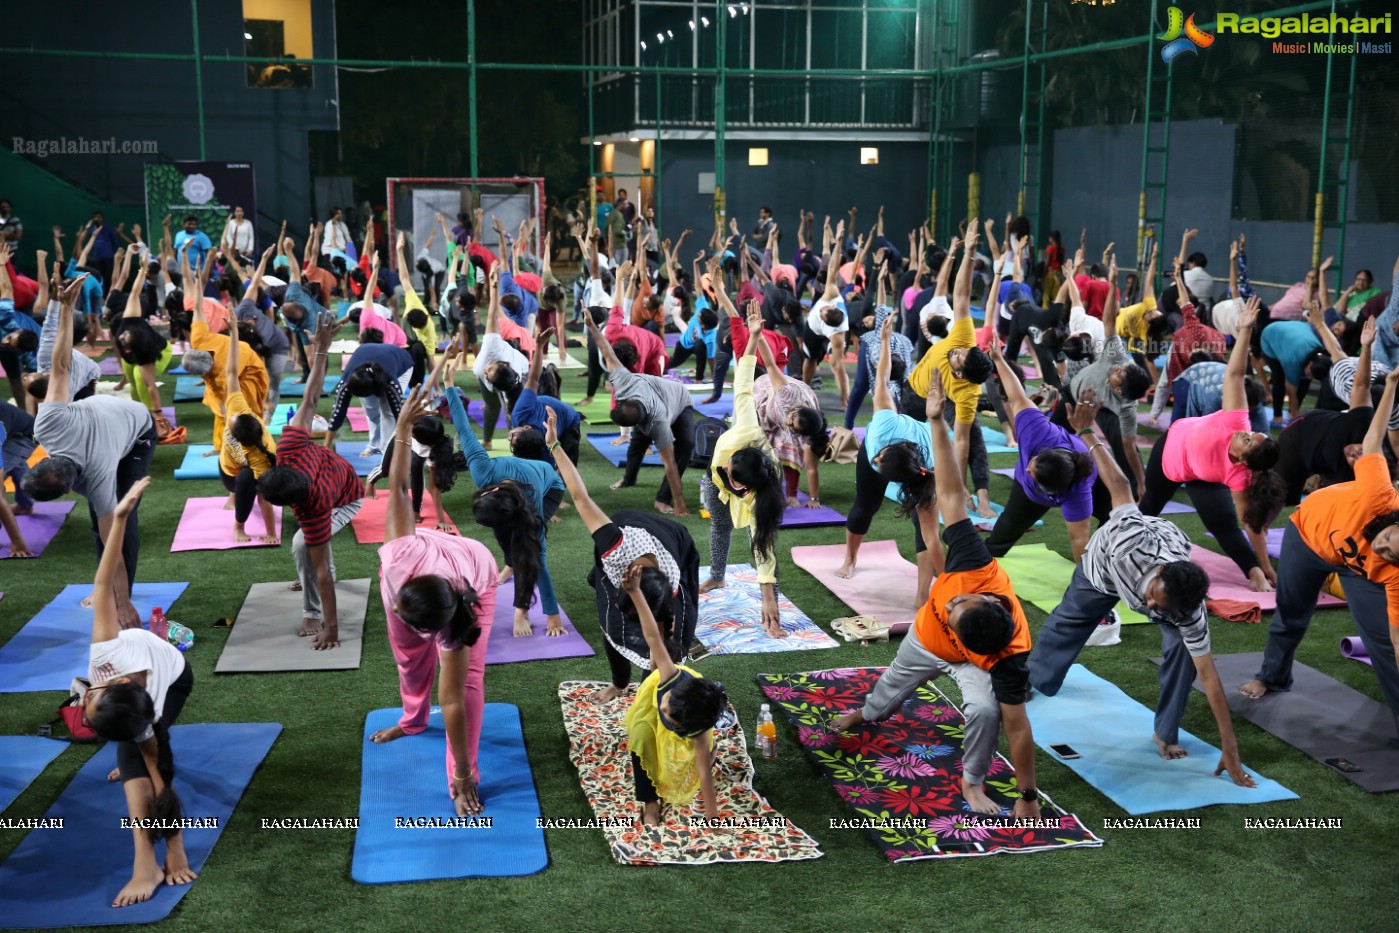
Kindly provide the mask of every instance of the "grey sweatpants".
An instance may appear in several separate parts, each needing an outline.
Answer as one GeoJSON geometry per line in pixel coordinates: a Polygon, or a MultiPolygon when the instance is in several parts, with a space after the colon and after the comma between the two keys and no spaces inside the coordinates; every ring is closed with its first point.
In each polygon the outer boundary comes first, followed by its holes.
{"type": "Polygon", "coordinates": [[[888,718],[922,684],[944,674],[952,676],[962,693],[962,708],[966,721],[963,743],[963,775],[970,784],[983,784],[998,743],[1001,716],[998,702],[994,697],[990,674],[972,664],[948,662],[934,655],[923,646],[913,631],[905,635],[895,657],[866,699],[861,711],[865,720],[872,722],[888,718]]]}
{"type": "MultiPolygon", "coordinates": [[[[1076,567],[1070,583],[1058,607],[1050,614],[1036,638],[1029,661],[1031,683],[1035,690],[1048,696],[1057,695],[1070,668],[1101,621],[1120,602],[1117,595],[1104,593],[1092,586],[1080,567],[1076,567]]],[[[1154,722],[1155,734],[1161,741],[1171,744],[1178,743],[1178,731],[1196,675],[1195,665],[1175,625],[1160,623],[1164,661],[1157,672],[1161,694],[1154,722]]]]}
{"type": "Polygon", "coordinates": [[[280,402],[281,394],[281,383],[289,362],[288,354],[284,352],[270,354],[264,361],[268,373],[269,385],[266,406],[268,411],[275,409],[280,402]]]}
{"type": "MultiPolygon", "coordinates": [[[[298,530],[293,539],[292,548],[303,595],[303,615],[305,619],[318,620],[322,619],[322,601],[317,581],[316,567],[309,554],[303,531],[298,530]]],[[[361,501],[356,501],[333,510],[331,517],[331,536],[336,535],[360,511],[361,501]]],[[[327,559],[330,563],[331,580],[335,580],[335,569],[332,543],[327,542],[327,559]]]]}

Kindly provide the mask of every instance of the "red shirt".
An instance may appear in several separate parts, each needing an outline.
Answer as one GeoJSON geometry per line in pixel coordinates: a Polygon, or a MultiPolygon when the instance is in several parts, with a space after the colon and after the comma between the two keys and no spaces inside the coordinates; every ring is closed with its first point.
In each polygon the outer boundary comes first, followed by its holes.
{"type": "Polygon", "coordinates": [[[314,443],[304,428],[288,426],[283,431],[277,447],[277,466],[292,468],[310,479],[310,490],[305,500],[292,506],[308,547],[326,544],[331,538],[331,517],[334,510],[360,500],[363,494],[363,485],[352,464],[325,447],[314,443]]]}
{"type": "MultiPolygon", "coordinates": [[[[771,351],[778,370],[785,370],[792,347],[791,341],[784,335],[766,328],[761,332],[771,351]]],[[[731,336],[734,358],[739,358],[745,353],[749,338],[749,331],[746,321],[738,317],[730,317],[731,336]]]]}
{"type": "Polygon", "coordinates": [[[1075,283],[1080,293],[1086,313],[1101,320],[1110,284],[1105,280],[1094,279],[1087,274],[1081,274],[1075,277],[1075,283]]]}
{"type": "Polygon", "coordinates": [[[1194,305],[1186,304],[1180,308],[1185,322],[1173,335],[1171,352],[1168,360],[1167,379],[1173,381],[1190,365],[1190,357],[1194,352],[1202,350],[1223,358],[1226,352],[1225,338],[1222,333],[1202,323],[1195,314],[1194,305]]]}
{"type": "Polygon", "coordinates": [[[638,363],[635,372],[648,375],[661,376],[665,371],[667,360],[665,341],[656,334],[643,328],[624,323],[623,310],[619,305],[612,309],[604,334],[609,343],[615,345],[618,340],[625,339],[631,341],[638,351],[638,363]]]}

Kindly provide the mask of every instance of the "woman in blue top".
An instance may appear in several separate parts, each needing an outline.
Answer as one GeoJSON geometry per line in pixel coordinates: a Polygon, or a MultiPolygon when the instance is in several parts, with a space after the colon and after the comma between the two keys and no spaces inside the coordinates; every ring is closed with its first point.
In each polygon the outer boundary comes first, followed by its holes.
{"type": "Polygon", "coordinates": [[[990,348],[1019,445],[1015,477],[1006,506],[985,544],[993,557],[1003,557],[1026,531],[1054,507],[1060,508],[1068,530],[1075,562],[1081,557],[1090,537],[1089,517],[1097,517],[1101,525],[1111,511],[1111,498],[1103,484],[1097,482],[1097,473],[1087,445],[1095,442],[1090,427],[1082,439],[1068,429],[1053,423],[1033,404],[1005,358],[999,340],[992,340],[990,348]]]}
{"type": "Polygon", "coordinates": [[[910,605],[915,608],[923,605],[934,576],[943,569],[934,565],[934,551],[927,549],[915,512],[931,502],[936,493],[932,441],[928,424],[898,413],[889,385],[893,315],[886,315],[880,327],[880,349],[874,388],[874,415],[866,429],[866,437],[857,454],[856,497],[846,524],[846,556],[836,575],[845,579],[855,575],[857,554],[874,516],[882,506],[886,485],[894,481],[901,486],[899,514],[913,519],[918,563],[918,589],[910,605]]]}
{"type": "Polygon", "coordinates": [[[1290,420],[1298,417],[1302,400],[1309,389],[1312,363],[1325,360],[1329,366],[1330,359],[1310,324],[1305,321],[1273,320],[1265,325],[1259,342],[1270,373],[1275,427],[1281,427],[1284,394],[1287,398],[1290,420]]]}
{"type": "Polygon", "coordinates": [[[548,463],[509,456],[491,458],[474,433],[458,388],[453,385],[456,361],[449,363],[444,381],[451,415],[472,479],[479,489],[472,502],[475,521],[492,529],[505,557],[500,584],[516,575],[514,603],[514,636],[519,637],[532,635],[527,613],[534,600],[535,585],[547,620],[547,636],[561,636],[565,633],[547,564],[547,526],[562,501],[566,489],[561,478],[548,463]]]}
{"type": "Polygon", "coordinates": [[[546,414],[552,410],[555,415],[560,446],[566,456],[575,466],[578,462],[581,437],[581,415],[573,408],[554,396],[539,393],[540,381],[549,338],[554,332],[552,328],[546,328],[537,337],[525,383],[510,414],[509,445],[514,456],[555,465],[555,457],[545,444],[546,414]]]}
{"type": "MultiPolygon", "coordinates": [[[[881,268],[878,280],[879,284],[874,328],[860,336],[857,360],[857,369],[845,415],[845,426],[847,430],[852,429],[869,390],[871,373],[876,369],[882,352],[879,333],[885,320],[895,313],[887,303],[886,276],[881,268]]],[[[891,390],[893,401],[898,402],[898,386],[902,384],[906,374],[914,365],[914,345],[909,338],[900,333],[894,333],[888,343],[894,354],[889,377],[894,386],[891,390]]]]}
{"type": "Polygon", "coordinates": [[[706,298],[702,295],[696,298],[692,315],[667,365],[668,370],[673,369],[693,355],[696,360],[695,382],[703,382],[706,361],[715,359],[717,351],[716,342],[720,323],[718,314],[710,307],[706,298]]]}

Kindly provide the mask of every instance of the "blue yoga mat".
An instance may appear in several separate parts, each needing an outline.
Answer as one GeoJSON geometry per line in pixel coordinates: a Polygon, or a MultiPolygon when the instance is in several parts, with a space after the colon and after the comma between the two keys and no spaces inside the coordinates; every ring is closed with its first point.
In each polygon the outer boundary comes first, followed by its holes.
{"type": "Polygon", "coordinates": [[[362,477],[368,476],[370,472],[381,464],[382,456],[363,457],[359,455],[369,446],[369,441],[350,440],[336,441],[336,452],[353,466],[357,474],[362,477]]]}
{"type": "Polygon", "coordinates": [[[214,449],[212,445],[192,444],[187,447],[182,463],[174,470],[174,479],[182,480],[219,479],[219,457],[203,455],[214,449]]]}
{"type": "MultiPolygon", "coordinates": [[[[282,380],[280,391],[282,397],[304,397],[305,384],[296,382],[296,377],[288,377],[282,380]]],[[[325,375],[321,395],[327,395],[333,392],[342,377],[338,375],[325,375]]]]}
{"type": "Polygon", "coordinates": [[[201,377],[191,376],[181,376],[177,378],[174,394],[174,402],[191,401],[203,400],[205,388],[201,377]]]}
{"type": "MultiPolygon", "coordinates": [[[[607,460],[615,466],[620,467],[624,466],[629,445],[625,444],[613,446],[611,442],[619,436],[616,432],[603,434],[586,434],[586,441],[607,460]]],[[[664,466],[659,455],[653,452],[648,452],[642,461],[643,465],[656,466],[664,466]]]]}
{"type": "Polygon", "coordinates": [[[49,738],[33,736],[9,736],[0,736],[0,812],[4,811],[45,768],[56,757],[67,747],[67,743],[49,738]]]}
{"type": "Polygon", "coordinates": [[[267,426],[269,433],[278,437],[294,415],[299,406],[299,402],[286,402],[277,404],[274,410],[272,418],[267,426]]]}
{"type": "Polygon", "coordinates": [[[478,761],[482,779],[478,791],[489,825],[453,828],[401,827],[395,821],[405,818],[454,819],[455,811],[448,794],[445,769],[446,739],[440,708],[434,708],[426,731],[380,746],[369,741],[370,734],[398,723],[401,708],[376,709],[367,716],[363,738],[361,796],[351,878],[362,884],[384,884],[455,878],[520,876],[538,873],[549,865],[543,830],[536,825],[541,812],[525,748],[519,712],[513,704],[489,703],[485,707],[478,761]]]}
{"type": "MultiPolygon", "coordinates": [[[[50,690],[67,692],[73,677],[87,677],[93,613],[79,604],[92,592],[92,584],[69,584],[49,603],[0,648],[0,694],[50,690]]],[[[180,583],[136,583],[133,593],[133,604],[144,621],[155,606],[169,610],[189,584],[180,583]]],[[[179,620],[178,613],[169,613],[174,619],[179,620]]]]}
{"type": "Polygon", "coordinates": [[[732,392],[726,392],[716,401],[711,403],[698,401],[693,404],[693,408],[699,413],[710,417],[721,418],[732,413],[734,408],[734,398],[732,392]]]}
{"type": "Polygon", "coordinates": [[[1154,712],[1131,698],[1116,686],[1075,663],[1056,697],[1036,695],[1026,706],[1036,743],[1131,815],[1137,815],[1168,810],[1185,810],[1220,804],[1252,804],[1296,799],[1298,795],[1246,766],[1259,785],[1255,788],[1237,787],[1226,774],[1212,776],[1220,757],[1219,749],[1181,729],[1179,743],[1190,754],[1184,759],[1162,760],[1151,737],[1154,730],[1154,712]],[[1048,750],[1050,744],[1067,743],[1082,756],[1066,761],[1048,750]]]}
{"type": "MultiPolygon", "coordinates": [[[[159,886],[150,900],[123,908],[112,908],[112,899],[130,878],[132,857],[132,832],[119,824],[127,812],[122,784],[107,782],[106,775],[116,764],[116,744],[108,742],[91,757],[44,817],[65,819],[64,830],[32,829],[0,868],[0,916],[7,927],[26,929],[121,924],[151,923],[166,918],[193,885],[159,886]]],[[[192,870],[200,873],[240,797],[283,727],[277,723],[223,723],[176,726],[169,731],[177,770],[175,784],[187,819],[216,820],[217,828],[186,829],[182,837],[192,870]]],[[[157,843],[156,858],[163,863],[165,846],[157,843]]]]}

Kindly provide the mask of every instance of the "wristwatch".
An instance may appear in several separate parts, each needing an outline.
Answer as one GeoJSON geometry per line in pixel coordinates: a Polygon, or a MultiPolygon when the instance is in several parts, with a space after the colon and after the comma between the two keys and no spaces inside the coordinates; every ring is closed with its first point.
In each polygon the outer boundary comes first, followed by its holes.
{"type": "Polygon", "coordinates": [[[1027,802],[1036,803],[1040,802],[1040,796],[1038,788],[1022,788],[1020,791],[1021,799],[1027,802]]]}

